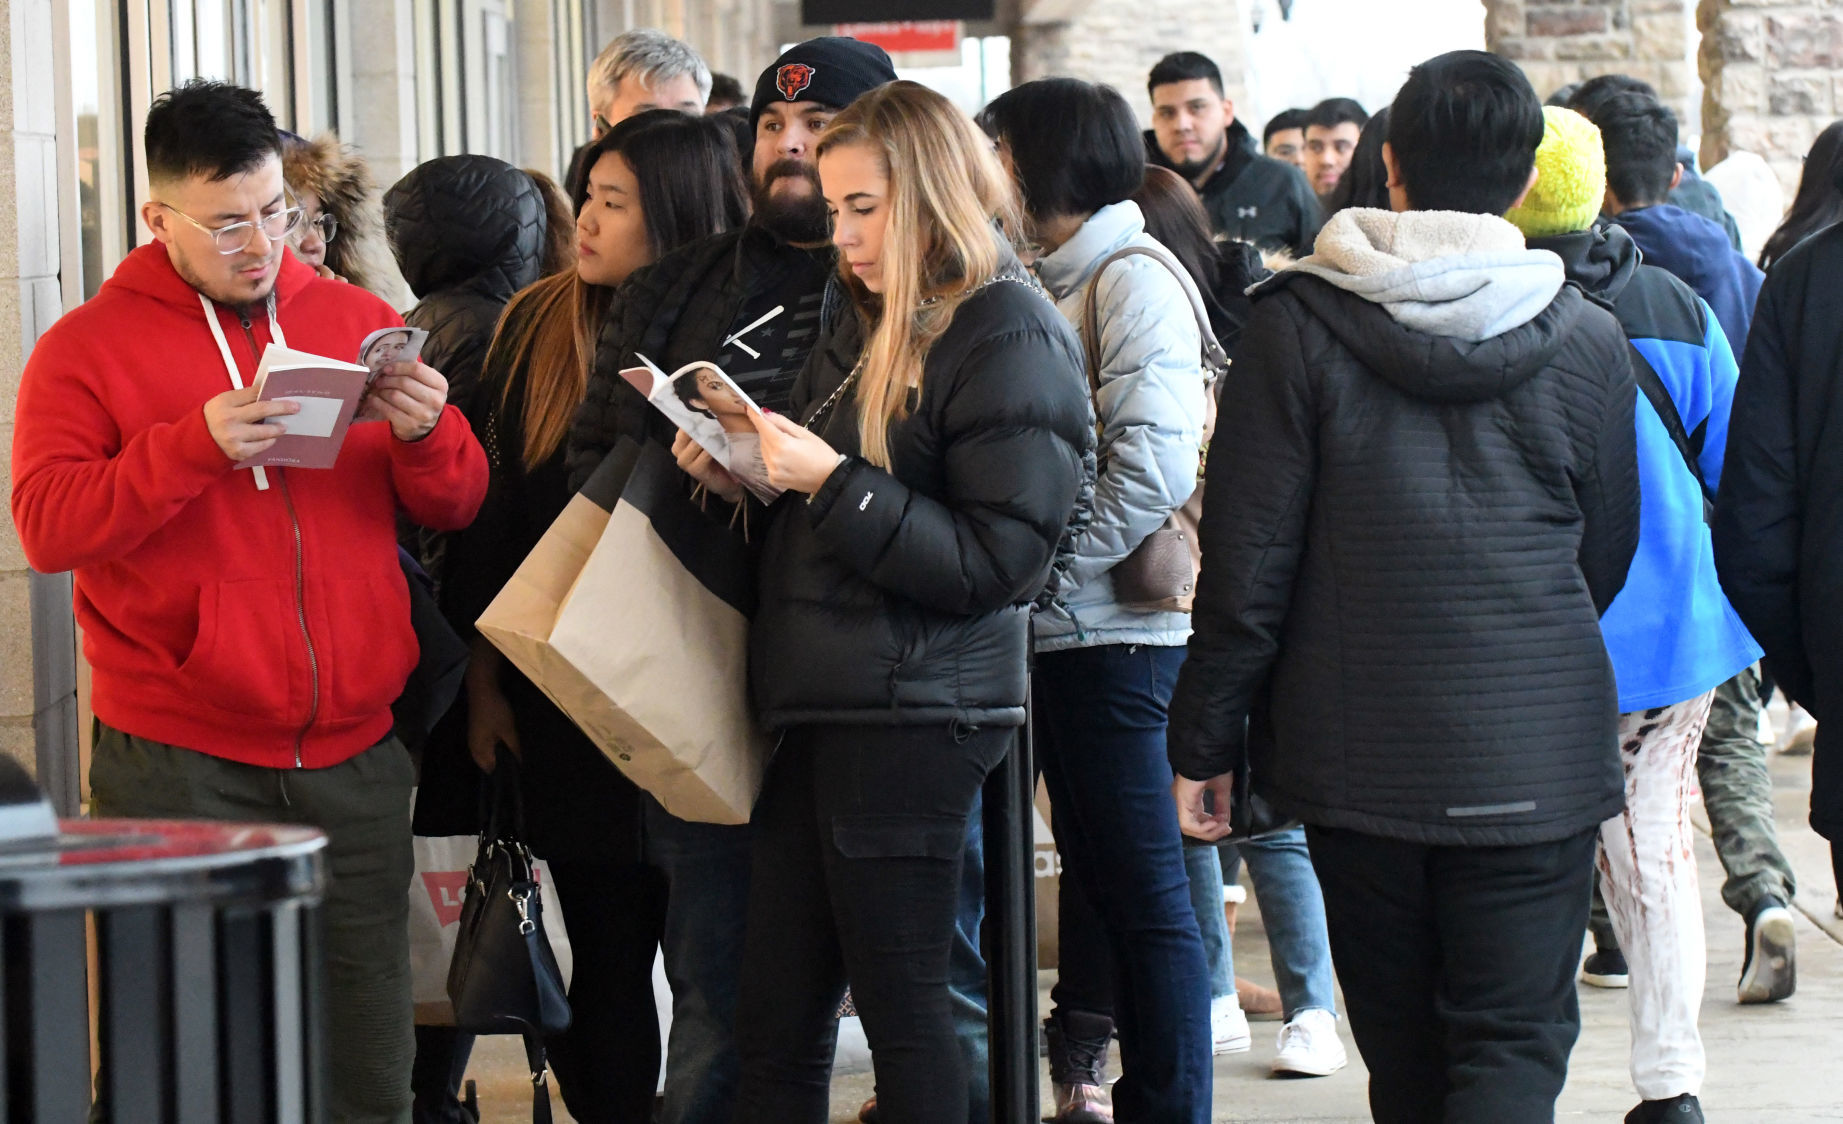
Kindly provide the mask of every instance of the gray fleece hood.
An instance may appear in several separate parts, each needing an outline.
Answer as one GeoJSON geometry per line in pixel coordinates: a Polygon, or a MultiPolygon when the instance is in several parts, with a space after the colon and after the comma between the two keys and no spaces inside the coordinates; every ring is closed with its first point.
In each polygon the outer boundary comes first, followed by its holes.
{"type": "Polygon", "coordinates": [[[1552,303],[1567,278],[1560,258],[1552,252],[1526,249],[1523,233],[1506,220],[1493,216],[1437,211],[1394,212],[1353,207],[1335,214],[1320,232],[1312,255],[1290,266],[1386,309],[1399,324],[1414,330],[1470,342],[1488,340],[1528,322],[1552,303]]]}

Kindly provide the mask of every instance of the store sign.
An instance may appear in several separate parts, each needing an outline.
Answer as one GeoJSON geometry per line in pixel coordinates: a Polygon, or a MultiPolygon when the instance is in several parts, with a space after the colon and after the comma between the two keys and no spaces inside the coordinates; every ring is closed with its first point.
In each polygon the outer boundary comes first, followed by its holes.
{"type": "Polygon", "coordinates": [[[979,21],[995,19],[996,0],[801,0],[801,23],[808,25],[826,25],[859,22],[934,21],[951,20],[979,21]]]}
{"type": "Polygon", "coordinates": [[[949,53],[957,60],[962,36],[963,24],[953,20],[881,23],[848,23],[835,25],[834,34],[859,40],[879,46],[892,55],[917,52],[949,53]]]}

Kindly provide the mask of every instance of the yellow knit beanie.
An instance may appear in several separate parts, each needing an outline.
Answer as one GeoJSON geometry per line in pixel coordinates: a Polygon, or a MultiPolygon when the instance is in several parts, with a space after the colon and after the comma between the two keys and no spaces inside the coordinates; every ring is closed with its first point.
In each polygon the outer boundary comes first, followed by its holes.
{"type": "Polygon", "coordinates": [[[1589,229],[1602,207],[1606,185],[1606,165],[1600,130],[1586,118],[1573,110],[1553,106],[1544,108],[1545,131],[1534,161],[1540,176],[1520,207],[1512,209],[1505,217],[1529,238],[1543,238],[1589,229]]]}

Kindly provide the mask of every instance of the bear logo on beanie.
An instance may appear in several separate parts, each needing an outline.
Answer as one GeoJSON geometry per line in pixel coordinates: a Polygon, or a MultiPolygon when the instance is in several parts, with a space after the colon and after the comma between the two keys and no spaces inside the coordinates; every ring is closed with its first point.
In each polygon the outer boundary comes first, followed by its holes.
{"type": "Polygon", "coordinates": [[[777,69],[776,86],[788,102],[794,101],[799,93],[811,86],[815,71],[812,66],[800,63],[788,63],[777,69]]]}

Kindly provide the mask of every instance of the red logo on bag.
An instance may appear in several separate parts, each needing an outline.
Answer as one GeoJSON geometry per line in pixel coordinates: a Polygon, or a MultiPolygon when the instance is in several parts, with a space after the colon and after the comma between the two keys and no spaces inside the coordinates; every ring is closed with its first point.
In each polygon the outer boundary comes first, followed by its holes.
{"type": "Polygon", "coordinates": [[[461,915],[467,876],[467,871],[425,872],[421,875],[439,924],[444,927],[458,922],[461,915]]]}
{"type": "Polygon", "coordinates": [[[815,73],[814,68],[806,64],[790,63],[782,66],[777,70],[776,87],[784,96],[787,101],[793,101],[799,93],[809,87],[815,73]]]}

